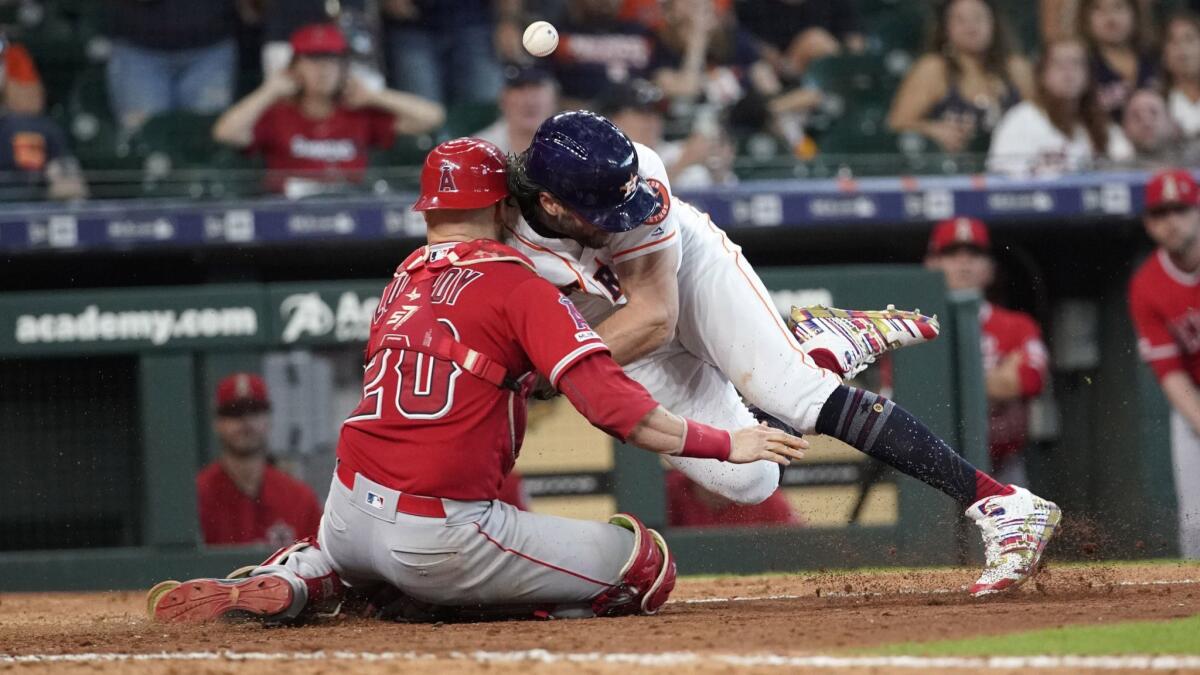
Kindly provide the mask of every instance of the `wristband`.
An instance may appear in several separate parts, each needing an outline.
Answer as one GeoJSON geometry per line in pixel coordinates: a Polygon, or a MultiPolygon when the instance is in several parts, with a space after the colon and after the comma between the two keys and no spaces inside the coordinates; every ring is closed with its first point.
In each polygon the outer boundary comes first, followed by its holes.
{"type": "Polygon", "coordinates": [[[694,458],[710,458],[725,462],[729,459],[731,451],[731,436],[727,431],[684,418],[685,436],[682,450],[679,456],[694,458]]]}

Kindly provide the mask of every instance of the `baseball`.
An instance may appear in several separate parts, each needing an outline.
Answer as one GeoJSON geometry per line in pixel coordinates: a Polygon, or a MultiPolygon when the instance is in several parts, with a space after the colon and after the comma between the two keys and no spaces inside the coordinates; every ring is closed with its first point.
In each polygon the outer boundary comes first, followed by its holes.
{"type": "Polygon", "coordinates": [[[522,40],[524,48],[535,57],[545,57],[555,50],[559,41],[558,32],[552,24],[546,21],[537,21],[532,23],[525,29],[522,40]]]}

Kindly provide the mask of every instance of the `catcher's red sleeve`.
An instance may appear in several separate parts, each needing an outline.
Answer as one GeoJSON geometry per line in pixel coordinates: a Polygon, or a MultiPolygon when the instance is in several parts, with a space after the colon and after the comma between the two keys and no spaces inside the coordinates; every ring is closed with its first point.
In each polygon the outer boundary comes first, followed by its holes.
{"type": "Polygon", "coordinates": [[[628,377],[606,351],[593,351],[574,362],[559,377],[558,388],[570,401],[577,410],[595,426],[625,441],[640,421],[659,405],[644,388],[628,377]]]}

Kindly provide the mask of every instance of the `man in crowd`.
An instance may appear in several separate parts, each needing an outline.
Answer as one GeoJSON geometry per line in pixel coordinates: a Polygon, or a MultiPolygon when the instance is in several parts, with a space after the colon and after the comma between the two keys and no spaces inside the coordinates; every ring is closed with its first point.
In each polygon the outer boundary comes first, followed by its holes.
{"type": "MultiPolygon", "coordinates": [[[[1034,319],[1026,313],[1008,309],[984,300],[980,308],[981,348],[984,360],[985,382],[989,408],[989,451],[993,476],[1002,483],[1027,484],[1024,453],[1027,442],[1030,402],[1043,391],[1048,372],[1047,351],[1042,341],[1040,329],[1034,319]]],[[[985,224],[976,219],[959,217],[942,221],[936,225],[930,238],[926,266],[944,272],[947,288],[952,292],[975,291],[982,296],[993,283],[995,264],[991,254],[990,236],[985,224]]]]}
{"type": "Polygon", "coordinates": [[[551,73],[540,66],[509,64],[503,68],[504,84],[498,101],[501,116],[491,125],[477,132],[472,136],[492,143],[506,153],[523,151],[531,143],[534,133],[542,121],[559,111],[558,86],[551,73]]]}
{"type": "Polygon", "coordinates": [[[361,182],[368,164],[368,149],[390,147],[396,134],[421,134],[440,127],[446,117],[441,105],[414,95],[388,89],[372,90],[348,72],[348,45],[341,31],[333,24],[314,24],[300,29],[292,35],[293,60],[289,68],[267,78],[262,85],[223,114],[214,126],[213,137],[219,142],[265,156],[268,172],[268,189],[298,197],[322,190],[322,185],[361,182]]]}
{"type": "Polygon", "coordinates": [[[266,384],[257,374],[235,373],[221,380],[216,391],[216,415],[212,428],[221,447],[219,457],[201,471],[197,478],[198,510],[204,542],[210,545],[265,544],[278,547],[304,537],[315,536],[321,517],[321,508],[312,490],[305,484],[272,465],[268,457],[269,414],[270,406],[266,384]]]}
{"type": "Polygon", "coordinates": [[[1153,176],[1146,188],[1144,222],[1147,233],[1157,248],[1135,273],[1129,289],[1129,303],[1141,357],[1152,368],[1171,407],[1171,450],[1178,506],[1180,546],[1183,557],[1200,559],[1200,433],[1200,260],[1200,191],[1191,173],[1180,168],[1160,172],[1153,176]]]}

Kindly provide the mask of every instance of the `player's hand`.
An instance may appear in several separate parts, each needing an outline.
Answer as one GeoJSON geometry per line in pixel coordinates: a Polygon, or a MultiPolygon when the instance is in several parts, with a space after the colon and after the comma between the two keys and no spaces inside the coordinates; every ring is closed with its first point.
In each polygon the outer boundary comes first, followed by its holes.
{"type": "Polygon", "coordinates": [[[788,465],[792,459],[800,459],[804,457],[803,450],[809,447],[808,442],[802,438],[788,434],[773,428],[764,423],[744,428],[731,433],[731,450],[728,462],[740,464],[763,460],[774,462],[783,465],[788,465]]]}

